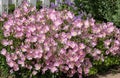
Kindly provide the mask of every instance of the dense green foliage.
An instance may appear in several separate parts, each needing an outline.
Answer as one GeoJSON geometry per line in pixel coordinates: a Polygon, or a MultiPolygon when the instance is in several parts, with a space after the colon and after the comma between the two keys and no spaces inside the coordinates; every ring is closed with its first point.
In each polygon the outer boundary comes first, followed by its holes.
{"type": "Polygon", "coordinates": [[[101,74],[103,74],[109,71],[110,69],[114,69],[115,67],[120,66],[120,57],[118,55],[117,57],[111,56],[107,56],[104,61],[105,62],[99,61],[94,61],[93,63],[93,67],[91,68],[90,75],[94,75],[98,73],[101,74]]]}
{"type": "Polygon", "coordinates": [[[90,13],[95,19],[106,22],[109,21],[113,22],[119,27],[120,27],[120,23],[119,19],[120,21],[119,15],[120,17],[119,13],[120,15],[120,0],[75,0],[75,3],[78,8],[79,6],[79,10],[81,10],[85,12],[90,13]]]}
{"type": "Polygon", "coordinates": [[[15,5],[14,4],[10,4],[9,7],[9,8],[8,12],[11,13],[14,11],[15,7],[15,5]]]}
{"type": "Polygon", "coordinates": [[[110,21],[113,21],[119,28],[120,26],[120,0],[116,0],[116,4],[117,8],[115,11],[116,12],[113,16],[113,20],[110,21]]]}

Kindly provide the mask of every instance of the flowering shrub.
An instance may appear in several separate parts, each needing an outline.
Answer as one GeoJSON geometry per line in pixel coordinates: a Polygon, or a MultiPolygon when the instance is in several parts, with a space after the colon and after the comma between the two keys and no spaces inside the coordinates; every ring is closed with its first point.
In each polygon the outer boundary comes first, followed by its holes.
{"type": "Polygon", "coordinates": [[[60,72],[58,71],[65,73],[70,77],[77,73],[81,78],[83,74],[88,74],[90,69],[92,66],[91,62],[89,58],[93,58],[93,60],[100,60],[104,61],[104,57],[108,55],[116,55],[120,54],[120,30],[114,26],[111,22],[99,24],[95,23],[95,19],[91,19],[83,20],[79,18],[75,18],[74,14],[69,11],[65,10],[61,11],[55,11],[54,9],[50,9],[44,8],[39,11],[38,11],[33,7],[26,2],[24,2],[20,7],[15,10],[13,14],[9,14],[9,15],[4,14],[1,19],[1,21],[5,21],[3,27],[2,26],[3,34],[4,38],[0,41],[3,46],[1,53],[4,57],[5,56],[7,64],[11,68],[10,72],[18,71],[22,68],[26,68],[32,72],[32,75],[36,75],[38,72],[42,72],[43,74],[48,70],[53,73],[60,72]]]}

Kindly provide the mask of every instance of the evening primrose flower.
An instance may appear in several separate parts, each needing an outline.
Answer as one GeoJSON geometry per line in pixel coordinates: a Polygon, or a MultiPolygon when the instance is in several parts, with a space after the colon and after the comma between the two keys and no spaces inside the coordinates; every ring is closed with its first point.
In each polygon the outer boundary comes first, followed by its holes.
{"type": "Polygon", "coordinates": [[[2,42],[2,45],[6,46],[10,45],[10,42],[9,41],[4,39],[5,40],[2,40],[1,44],[2,42]]]}
{"type": "Polygon", "coordinates": [[[0,54],[4,55],[5,56],[7,52],[6,49],[2,49],[0,54]]]}

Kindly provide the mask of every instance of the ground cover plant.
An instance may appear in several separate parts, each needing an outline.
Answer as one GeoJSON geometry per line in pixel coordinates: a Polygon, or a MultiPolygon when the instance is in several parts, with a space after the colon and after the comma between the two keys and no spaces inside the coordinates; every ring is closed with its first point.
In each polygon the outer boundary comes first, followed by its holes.
{"type": "Polygon", "coordinates": [[[40,78],[38,77],[45,78],[49,77],[54,78],[56,78],[64,76],[69,77],[77,77],[81,78],[87,75],[97,73],[95,72],[104,62],[104,66],[115,65],[119,65],[120,63],[119,57],[120,53],[120,31],[112,22],[102,23],[98,23],[92,18],[85,19],[77,18],[76,17],[74,13],[68,10],[61,10],[59,11],[54,9],[44,8],[40,9],[39,11],[25,1],[24,1],[22,5],[18,8],[11,14],[8,14],[8,15],[4,13],[0,19],[1,26],[0,31],[1,31],[0,36],[0,43],[1,41],[0,48],[1,52],[0,58],[2,58],[0,64],[0,69],[7,73],[9,72],[14,76],[21,78],[40,78]]]}

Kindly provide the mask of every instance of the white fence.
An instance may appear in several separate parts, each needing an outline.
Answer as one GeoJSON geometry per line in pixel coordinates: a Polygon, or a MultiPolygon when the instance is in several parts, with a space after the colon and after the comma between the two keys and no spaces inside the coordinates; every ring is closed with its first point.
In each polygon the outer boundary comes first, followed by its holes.
{"type": "MultiPolygon", "coordinates": [[[[4,12],[8,13],[8,10],[9,6],[7,5],[11,4],[15,4],[15,7],[18,7],[21,3],[23,0],[0,0],[0,15],[4,12]]],[[[49,7],[50,5],[50,0],[28,0],[29,2],[30,3],[35,6],[36,6],[37,1],[42,1],[42,7],[49,7]]],[[[58,0],[56,0],[55,0],[55,4],[58,4],[58,1],[57,3],[58,0]]],[[[61,2],[63,1],[61,0],[59,0],[61,2]]],[[[74,0],[69,0],[72,1],[74,0]]]]}

